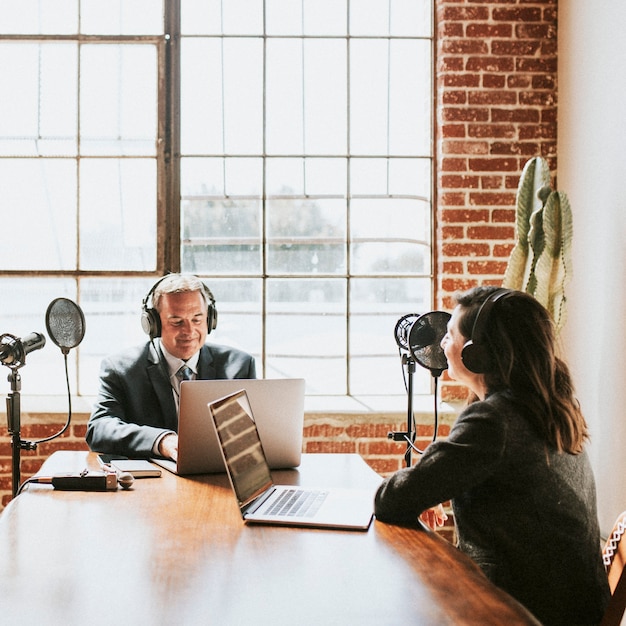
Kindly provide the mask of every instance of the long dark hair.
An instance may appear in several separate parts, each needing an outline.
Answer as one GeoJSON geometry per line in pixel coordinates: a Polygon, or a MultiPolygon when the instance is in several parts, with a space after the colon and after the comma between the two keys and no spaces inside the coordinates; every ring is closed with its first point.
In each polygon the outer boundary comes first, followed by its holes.
{"type": "MultiPolygon", "coordinates": [[[[488,393],[505,390],[513,393],[515,399],[527,407],[526,414],[537,432],[550,444],[558,450],[574,454],[581,452],[588,435],[587,425],[574,394],[571,376],[567,365],[557,354],[554,324],[548,312],[535,298],[523,292],[516,291],[501,299],[490,309],[487,332],[482,337],[492,359],[492,365],[484,375],[488,393]]],[[[460,305],[459,330],[464,337],[470,339],[475,319],[482,304],[495,291],[496,287],[476,287],[455,296],[456,302],[460,305]]]]}

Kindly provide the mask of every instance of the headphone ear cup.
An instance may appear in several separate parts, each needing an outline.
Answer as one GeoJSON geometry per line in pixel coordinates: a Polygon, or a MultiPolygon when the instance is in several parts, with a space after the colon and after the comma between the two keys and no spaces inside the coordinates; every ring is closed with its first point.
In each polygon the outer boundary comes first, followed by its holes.
{"type": "Polygon", "coordinates": [[[208,307],[207,321],[208,333],[209,333],[217,327],[217,309],[210,303],[208,307]]]}
{"type": "Polygon", "coordinates": [[[487,372],[490,366],[490,358],[485,348],[478,344],[474,344],[472,340],[469,340],[464,346],[461,353],[461,358],[465,367],[470,371],[474,373],[481,374],[487,372]]]}
{"type": "Polygon", "coordinates": [[[148,334],[151,340],[161,336],[161,326],[160,317],[157,311],[153,308],[144,308],[141,317],[141,324],[145,333],[148,334]]]}

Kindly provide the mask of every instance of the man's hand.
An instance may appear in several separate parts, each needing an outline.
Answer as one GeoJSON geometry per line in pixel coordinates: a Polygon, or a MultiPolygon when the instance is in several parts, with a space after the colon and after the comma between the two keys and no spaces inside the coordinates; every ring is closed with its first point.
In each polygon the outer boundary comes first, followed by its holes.
{"type": "Polygon", "coordinates": [[[173,433],[169,433],[164,437],[160,440],[158,447],[159,454],[164,457],[177,461],[178,443],[178,435],[173,433]]]}

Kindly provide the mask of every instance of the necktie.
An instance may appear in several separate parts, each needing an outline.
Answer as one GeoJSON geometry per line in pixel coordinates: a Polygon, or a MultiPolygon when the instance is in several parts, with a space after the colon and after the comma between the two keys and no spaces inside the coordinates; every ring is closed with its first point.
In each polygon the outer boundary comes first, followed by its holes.
{"type": "Polygon", "coordinates": [[[193,371],[188,366],[184,365],[178,370],[177,374],[178,381],[191,380],[193,376],[193,371]]]}

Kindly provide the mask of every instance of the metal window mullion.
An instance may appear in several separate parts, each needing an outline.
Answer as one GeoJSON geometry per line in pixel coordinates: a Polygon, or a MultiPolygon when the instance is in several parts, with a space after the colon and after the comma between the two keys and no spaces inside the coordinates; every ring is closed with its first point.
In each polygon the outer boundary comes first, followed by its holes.
{"type": "Polygon", "coordinates": [[[351,360],[350,339],[351,323],[350,325],[351,311],[351,220],[351,181],[350,108],[351,104],[350,81],[350,0],[348,0],[346,7],[347,14],[346,21],[348,32],[345,39],[346,51],[346,162],[346,247],[346,322],[346,337],[345,341],[346,361],[346,370],[345,387],[347,395],[352,395],[350,382],[351,360]]]}
{"type": "Polygon", "coordinates": [[[180,27],[180,0],[169,0],[165,5],[163,67],[164,79],[161,85],[164,93],[159,95],[159,119],[163,114],[163,137],[162,167],[157,161],[157,169],[164,179],[159,186],[162,196],[157,203],[157,269],[160,274],[181,271],[181,239],[180,164],[180,84],[181,78],[180,27]]]}
{"type": "Polygon", "coordinates": [[[268,275],[267,268],[267,152],[267,33],[267,2],[263,0],[263,7],[262,76],[262,163],[261,218],[261,261],[262,265],[261,305],[261,355],[262,375],[265,376],[267,371],[267,282],[268,275]]]}

